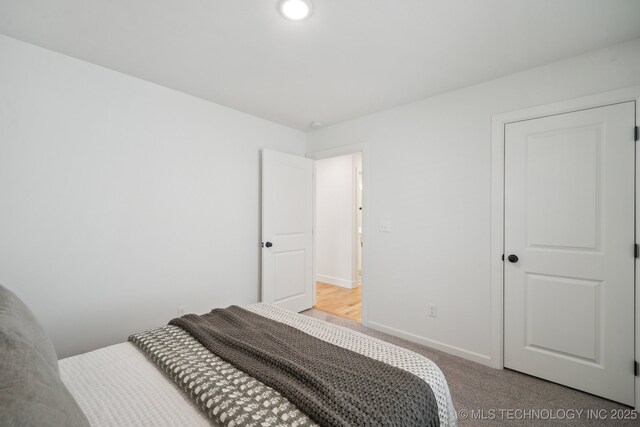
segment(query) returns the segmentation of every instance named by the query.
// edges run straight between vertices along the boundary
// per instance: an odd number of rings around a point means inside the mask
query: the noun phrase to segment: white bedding
[[[191,400],[152,363],[145,356],[137,347],[128,342],[103,348],[84,354],[60,360],[59,363],[61,376],[63,381],[84,412],[92,426],[111,426],[115,427],[136,426],[192,426],[197,427],[215,425]]]

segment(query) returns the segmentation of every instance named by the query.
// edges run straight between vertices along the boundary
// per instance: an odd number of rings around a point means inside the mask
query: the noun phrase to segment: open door
[[[312,253],[313,178],[313,160],[270,150],[263,150],[262,159],[262,301],[279,307],[298,312],[311,308],[313,304]]]

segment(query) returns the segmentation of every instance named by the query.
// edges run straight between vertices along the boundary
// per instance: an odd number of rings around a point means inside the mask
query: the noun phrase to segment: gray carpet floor
[[[636,414],[639,419],[632,420],[627,417],[633,416],[632,409],[614,402],[537,378],[506,369],[498,370],[399,338],[364,327],[358,323],[317,310],[312,309],[301,313],[306,315],[346,327],[411,350],[427,357],[436,363],[444,373],[450,389],[454,405],[459,415],[458,426],[478,426],[487,427],[496,425],[505,426],[605,426],[609,425],[640,426],[640,414]],[[613,420],[616,415],[628,418],[622,420]],[[538,410],[537,414],[528,410]]]

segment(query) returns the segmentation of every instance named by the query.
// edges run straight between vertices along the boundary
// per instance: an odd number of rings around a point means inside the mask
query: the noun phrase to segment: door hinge
[[[635,141],[640,141],[640,127],[638,126],[636,126],[635,129]]]
[[[635,258],[639,258],[640,256],[640,246],[637,244],[635,244],[634,247],[634,256]]]
[[[640,366],[638,362],[636,361],[634,361],[634,374],[635,376],[639,376],[640,374]]]

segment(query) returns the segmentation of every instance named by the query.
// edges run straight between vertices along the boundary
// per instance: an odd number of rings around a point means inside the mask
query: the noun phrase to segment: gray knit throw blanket
[[[169,323],[183,328],[214,354],[279,392],[314,421],[323,426],[439,426],[438,408],[435,397],[429,385],[421,379],[411,373],[321,340],[292,327],[253,313],[236,306],[225,309],[215,309],[203,316],[187,315],[173,320]]]

